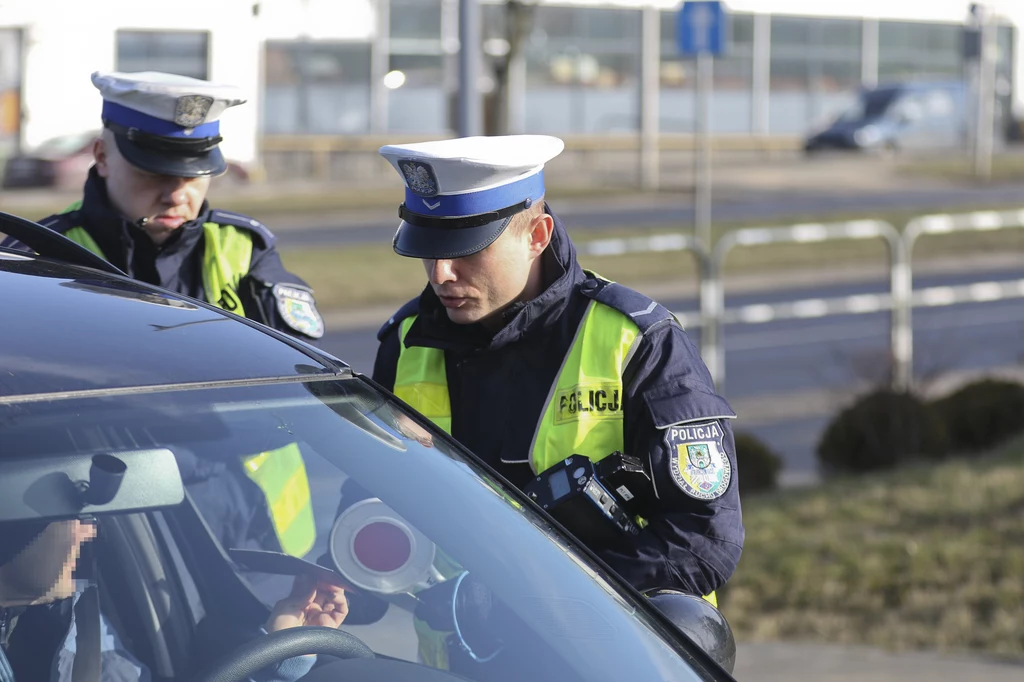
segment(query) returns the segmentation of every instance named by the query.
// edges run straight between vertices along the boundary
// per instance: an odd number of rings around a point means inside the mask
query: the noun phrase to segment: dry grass
[[[740,638],[751,642],[789,639],[864,644],[900,650],[922,648],[981,651],[1024,658],[1024,440],[1000,455],[985,459],[902,470],[890,474],[838,480],[812,490],[789,490],[746,501],[744,509],[747,539],[740,566],[722,595],[722,608]]]

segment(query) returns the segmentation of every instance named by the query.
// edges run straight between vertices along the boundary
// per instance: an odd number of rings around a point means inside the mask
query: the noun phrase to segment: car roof
[[[257,324],[235,318],[210,305],[115,274],[0,248],[0,350],[0,402],[19,402],[18,396],[189,384],[249,381],[316,374],[349,372],[344,364],[308,345]]]

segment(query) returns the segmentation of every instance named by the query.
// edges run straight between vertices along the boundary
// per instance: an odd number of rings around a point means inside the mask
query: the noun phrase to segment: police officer
[[[470,138],[384,147],[379,152],[395,167],[407,185],[393,248],[401,256],[422,259],[430,284],[381,327],[373,376],[487,462],[519,488],[556,463],[577,452],[597,461],[617,450],[641,458],[653,480],[645,495],[646,525],[638,535],[618,545],[591,548],[637,590],[671,589],[708,598],[729,579],[738,562],[744,537],[736,476],[735,446],[730,423],[736,413],[714,389],[711,377],[689,337],[668,310],[641,294],[582,269],[565,228],[544,200],[544,164],[563,150],[562,140],[544,135]]]
[[[285,270],[275,246],[275,236],[260,222],[242,214],[211,208],[206,197],[212,179],[228,169],[221,150],[220,116],[229,108],[245,102],[237,88],[176,75],[153,72],[135,73],[92,73],[92,82],[102,96],[102,135],[93,144],[95,162],[84,185],[84,197],[64,212],[39,221],[116,265],[130,276],[201,300],[303,339],[320,339],[325,329],[311,290],[300,278]],[[262,547],[303,557],[315,543],[315,525],[301,452],[296,444],[283,444],[276,450],[252,454],[231,464],[231,473],[244,480],[241,486],[209,462],[177,452],[185,481],[210,526],[226,546],[238,546],[250,540]],[[266,506],[270,515],[253,513],[253,506]],[[244,479],[256,484],[257,492]]]
[[[310,288],[298,277],[284,269],[271,232],[258,221],[244,215],[212,208],[206,198],[211,180],[228,169],[221,150],[220,116],[229,108],[246,102],[235,87],[163,73],[95,73],[91,80],[103,97],[101,137],[93,143],[95,162],[85,183],[83,200],[62,213],[39,221],[96,253],[137,279],[200,299],[301,338],[319,339],[325,331]]]

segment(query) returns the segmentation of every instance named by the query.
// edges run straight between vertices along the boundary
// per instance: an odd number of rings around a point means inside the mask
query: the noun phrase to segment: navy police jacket
[[[505,326],[493,335],[479,325],[458,325],[450,321],[430,285],[383,326],[372,378],[393,391],[399,352],[399,322],[414,314],[418,315],[406,337],[406,345],[443,349],[452,411],[452,435],[520,489],[535,477],[528,464],[508,464],[502,460],[523,460],[554,381],[590,299],[599,295],[602,302],[633,316],[644,335],[623,376],[624,442],[628,453],[644,460],[652,476],[646,528],[621,547],[590,547],[636,589],[673,588],[704,596],[721,587],[732,575],[740,556],[744,538],[737,478],[735,444],[729,421],[736,415],[726,401],[715,392],[709,373],[692,341],[669,311],[642,295],[618,284],[610,285],[582,270],[565,228],[556,217],[553,238],[544,258],[545,291],[531,301],[514,303],[505,313]],[[689,457],[695,461],[709,456],[709,446],[730,470],[728,484],[705,495],[681,475]]]
[[[305,339],[317,339],[323,334],[323,322],[315,307],[310,289],[303,280],[286,270],[276,249],[274,235],[258,221],[235,213],[211,209],[205,201],[197,219],[183,225],[162,245],[155,245],[145,232],[129,222],[111,205],[107,195],[105,182],[93,167],[85,184],[81,208],[45,218],[40,223],[62,234],[74,227],[83,227],[96,242],[107,260],[133,278],[202,300],[207,300],[204,289],[202,268],[204,240],[202,225],[207,222],[231,225],[251,233],[253,247],[249,272],[241,281],[237,293],[246,316],[281,331]],[[301,313],[298,317],[292,313],[296,305]]]

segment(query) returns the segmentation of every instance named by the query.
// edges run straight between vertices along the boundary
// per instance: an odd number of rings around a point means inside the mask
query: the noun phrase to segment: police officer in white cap
[[[469,138],[383,147],[380,151],[399,173],[407,186],[393,249],[400,255],[422,260],[429,283],[419,296],[404,306],[381,329],[373,377],[452,435],[520,489],[574,453],[598,461],[618,451],[639,459],[650,477],[650,485],[630,491],[642,513],[640,533],[591,548],[632,585],[642,591],[670,589],[714,600],[714,592],[730,578],[739,560],[744,537],[736,477],[735,445],[730,423],[736,414],[716,390],[696,348],[671,312],[645,296],[582,269],[567,232],[545,201],[544,165],[563,150],[562,140],[544,135]]]
[[[237,88],[167,73],[95,73],[91,80],[102,96],[103,135],[94,143],[94,165],[85,184],[83,200],[62,213],[39,221],[110,261],[132,277],[200,299],[304,339],[319,339],[325,330],[310,288],[297,276],[285,270],[275,246],[275,236],[258,221],[241,214],[213,209],[205,199],[212,179],[228,170],[221,148],[220,116],[229,108],[246,102]]]
[[[219,119],[224,111],[245,101],[235,87],[164,73],[93,73],[91,79],[103,97],[101,137],[94,142],[95,163],[84,186],[84,198],[62,213],[39,221],[119,267],[130,276],[198,299],[304,339],[319,339],[325,330],[310,288],[299,278],[285,269],[275,247],[275,236],[255,218],[210,208],[206,198],[212,178],[225,172],[227,165],[218,144],[222,141]],[[311,549],[317,537],[309,493],[297,503],[283,492],[279,480],[297,480],[309,490],[301,452],[295,443],[236,461],[227,473],[183,453],[176,453],[187,485],[205,519],[226,547],[254,542],[263,548],[302,556]],[[233,498],[227,492],[241,489]]]

